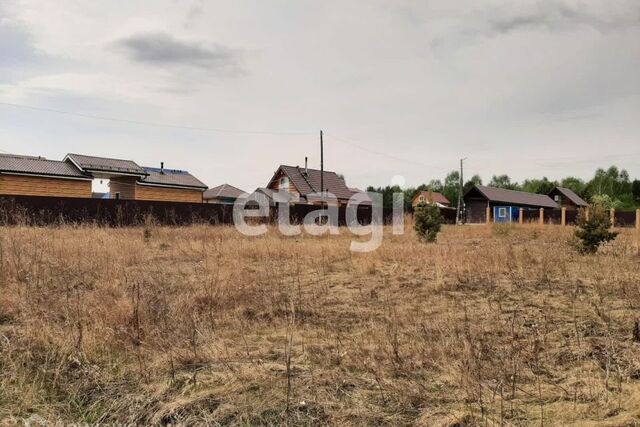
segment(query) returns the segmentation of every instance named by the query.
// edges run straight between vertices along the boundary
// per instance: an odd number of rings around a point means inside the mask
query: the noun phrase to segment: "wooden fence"
[[[125,200],[70,198],[31,196],[0,196],[0,225],[13,225],[18,224],[42,226],[47,225],[74,224],[93,224],[109,226],[131,226],[144,224],[145,220],[150,217],[159,225],[186,225],[199,223],[210,224],[233,224],[233,205]],[[291,205],[288,210],[291,223],[301,223],[307,214],[320,208],[315,205]],[[367,224],[371,222],[372,210],[371,206],[360,206],[357,213],[358,223]],[[441,212],[445,223],[455,224],[455,209],[443,208]],[[278,217],[278,207],[271,207],[268,217],[262,222],[275,222]],[[383,209],[383,221],[386,225],[391,223],[393,216],[392,209]],[[346,209],[341,206],[338,213],[338,225],[346,225]]]
[[[577,220],[578,211],[574,210],[567,210],[566,208],[556,209],[541,209],[536,209],[528,210],[520,209],[518,223],[522,224],[527,223],[533,223],[549,225],[575,225]],[[640,231],[640,209],[633,211],[617,211],[612,208],[609,212],[611,222],[614,227],[621,227],[636,228]],[[486,216],[486,222],[491,224],[491,209],[487,207]]]

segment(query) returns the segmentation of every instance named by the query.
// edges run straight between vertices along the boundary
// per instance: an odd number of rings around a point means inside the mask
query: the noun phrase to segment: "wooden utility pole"
[[[459,190],[457,204],[456,223],[458,224],[462,224],[462,203],[463,181],[463,161],[467,158],[463,158],[461,159],[460,160],[460,167],[459,186]]]
[[[323,199],[324,197],[324,177],[323,156],[323,132],[324,131],[320,130],[320,163],[321,171],[320,188]]]

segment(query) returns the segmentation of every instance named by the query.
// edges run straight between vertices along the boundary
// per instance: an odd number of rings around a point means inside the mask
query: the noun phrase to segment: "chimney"
[[[305,157],[305,174],[309,175],[308,174],[308,170],[307,168],[308,164],[308,157]]]
[[[160,167],[160,173],[163,174],[164,172],[164,162],[161,162]]]

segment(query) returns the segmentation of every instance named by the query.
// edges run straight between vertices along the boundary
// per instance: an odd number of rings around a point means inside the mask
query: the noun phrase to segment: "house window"
[[[289,189],[289,178],[285,176],[284,176],[280,178],[279,187],[281,190],[285,190],[288,191]]]
[[[501,218],[507,217],[506,216],[506,208],[499,208],[498,212],[498,216]]]
[[[419,200],[420,202],[424,202],[425,201],[425,197],[421,195],[420,197],[419,195]]]
[[[114,197],[117,200],[121,199],[120,198],[120,192],[115,192]]]

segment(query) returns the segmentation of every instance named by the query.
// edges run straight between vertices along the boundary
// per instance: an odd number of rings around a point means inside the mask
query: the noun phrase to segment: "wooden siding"
[[[300,195],[299,191],[298,190],[293,183],[290,178],[283,173],[285,172],[280,171],[279,172],[274,179],[269,185],[267,188],[268,188],[275,191],[279,191],[280,189],[280,179],[283,177],[287,177],[289,180],[289,184],[288,188],[284,189],[286,191],[292,194],[296,195]]]
[[[109,196],[112,200],[116,198],[116,193],[120,193],[120,199],[133,200],[135,199],[136,184],[137,178],[135,177],[121,177],[119,178],[114,178],[110,179],[109,188]]]
[[[135,200],[158,201],[188,202],[195,203],[203,203],[203,191],[196,189],[184,189],[137,185],[135,189]]]
[[[573,203],[568,197],[564,196],[561,192],[556,189],[554,189],[549,195],[549,197],[555,200],[556,195],[560,196],[561,203],[560,201],[559,206],[560,208],[564,207],[568,210],[577,210],[578,206]]]
[[[44,196],[59,197],[91,198],[91,180],[81,180],[57,178],[40,177],[21,175],[0,174],[0,194],[5,195]]]
[[[466,207],[466,218],[467,222],[472,223],[482,223],[486,222],[486,209],[488,205],[487,200],[477,199],[471,199],[467,198],[465,201]]]

